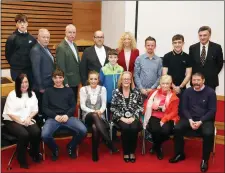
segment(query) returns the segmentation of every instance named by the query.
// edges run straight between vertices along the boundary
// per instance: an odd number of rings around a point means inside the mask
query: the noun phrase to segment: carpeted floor
[[[91,142],[90,138],[86,138],[80,147],[79,152],[79,157],[75,160],[70,159],[67,155],[65,147],[68,140],[61,140],[57,141],[60,148],[59,158],[56,162],[50,161],[50,152],[46,147],[46,160],[38,164],[37,163],[33,163],[29,157],[28,162],[31,168],[27,170],[23,169],[20,169],[16,159],[13,160],[12,164],[13,170],[7,171],[7,164],[12,154],[13,149],[4,150],[1,154],[1,172],[66,172],[200,172],[200,165],[202,148],[201,141],[193,140],[186,140],[185,148],[186,156],[186,160],[175,164],[171,164],[167,161],[173,154],[173,144],[172,140],[165,142],[163,146],[164,154],[164,159],[160,161],[157,159],[155,155],[150,155],[148,152],[151,145],[150,143],[147,143],[146,151],[147,151],[145,155],[141,155],[141,141],[139,144],[136,153],[136,163],[125,163],[122,158],[121,143],[116,143],[116,147],[120,148],[120,152],[114,155],[110,155],[109,151],[104,144],[100,145],[99,153],[100,160],[97,162],[93,162],[91,159]],[[216,154],[214,163],[212,163],[212,158],[210,159],[209,164],[209,168],[208,172],[224,172],[224,145],[216,144]]]

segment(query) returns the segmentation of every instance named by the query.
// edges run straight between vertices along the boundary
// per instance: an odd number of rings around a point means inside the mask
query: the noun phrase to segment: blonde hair
[[[99,73],[95,71],[91,71],[88,73],[88,77],[87,84],[90,85],[89,78],[91,77],[89,76],[93,74],[97,75],[98,79],[98,84],[100,80]]]
[[[160,80],[160,84],[163,83],[167,82],[172,84],[172,77],[171,76],[166,74],[166,75],[161,76]]]
[[[125,38],[126,35],[128,35],[131,40],[131,50],[136,49],[136,41],[132,33],[130,32],[125,32],[125,34],[124,32],[119,40],[118,45],[118,49],[119,53],[123,48],[124,50],[124,46],[123,42]]]
[[[122,83],[123,75],[128,74],[130,75],[131,81],[130,88],[134,89],[132,88],[134,88],[133,83],[133,77],[132,73],[128,71],[124,71],[124,73],[123,71],[119,78],[118,83],[118,88],[121,88],[122,87]]]

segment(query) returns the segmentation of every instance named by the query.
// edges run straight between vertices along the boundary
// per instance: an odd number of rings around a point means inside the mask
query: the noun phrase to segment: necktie
[[[202,48],[201,57],[200,55],[200,60],[203,66],[205,62],[206,53],[205,46],[203,46]]]

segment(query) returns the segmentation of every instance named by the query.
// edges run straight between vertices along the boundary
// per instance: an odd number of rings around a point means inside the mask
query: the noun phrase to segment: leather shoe
[[[185,155],[183,154],[180,154],[176,155],[168,161],[171,163],[176,163],[180,161],[185,160]]]
[[[56,161],[58,159],[59,153],[58,149],[56,149],[56,150],[52,152],[52,159],[51,157],[52,161]]]
[[[129,157],[125,157],[125,156],[124,154],[124,158],[123,158],[126,163],[127,163],[131,160],[130,159]]]
[[[156,154],[158,159],[161,160],[162,160],[164,156],[163,157],[163,153],[162,148],[160,148],[156,150]]]
[[[131,157],[130,155],[130,162],[135,163],[136,161],[136,157],[135,156]]]
[[[208,169],[208,161],[206,160],[202,160],[200,167],[201,172],[206,172]]]
[[[76,149],[77,148],[73,148],[68,145],[67,146],[67,151],[70,158],[75,159],[77,158]]]

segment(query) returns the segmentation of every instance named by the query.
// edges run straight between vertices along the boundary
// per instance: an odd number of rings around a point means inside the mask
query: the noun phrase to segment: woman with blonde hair
[[[130,162],[134,163],[136,160],[135,156],[135,152],[137,145],[137,141],[138,133],[142,128],[139,118],[143,111],[143,102],[141,94],[136,88],[132,88],[132,73],[128,71],[124,71],[121,75],[118,82],[118,88],[113,91],[113,93],[111,105],[112,118],[113,122],[119,126],[121,130],[122,145],[124,157],[124,161],[127,162],[131,161]]]
[[[124,68],[124,71],[130,71],[133,75],[135,61],[136,59],[139,55],[139,51],[136,47],[136,41],[133,35],[129,32],[124,32],[126,33],[123,33],[119,41],[118,47],[117,52],[118,50],[118,64]]]
[[[172,77],[169,75],[162,75],[160,81],[160,89],[156,89],[151,91],[148,96],[144,104],[144,117],[143,128],[148,130],[152,135],[153,145],[152,149],[150,151],[152,154],[156,152],[157,157],[159,160],[163,159],[163,154],[161,146],[164,141],[168,139],[173,129],[175,122],[176,124],[179,120],[178,111],[179,99],[176,95],[176,93],[171,89],[172,87]]]

